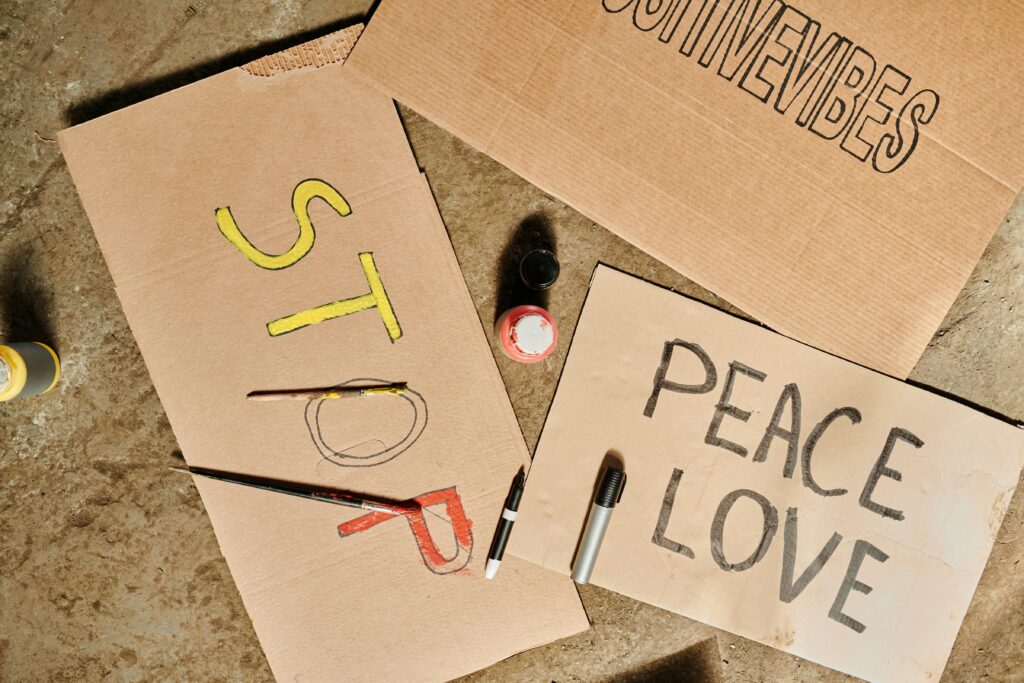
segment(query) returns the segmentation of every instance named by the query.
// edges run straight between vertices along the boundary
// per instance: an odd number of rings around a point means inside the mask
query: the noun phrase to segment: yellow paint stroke
[[[261,268],[276,270],[286,268],[301,260],[312,248],[315,240],[315,230],[309,216],[308,205],[314,198],[324,199],[342,218],[352,213],[351,207],[340,193],[328,183],[318,179],[307,179],[298,184],[293,192],[292,201],[293,212],[299,227],[299,233],[294,243],[287,251],[276,255],[267,253],[257,248],[244,236],[233,217],[230,207],[216,208],[215,215],[219,230],[230,243],[250,261]]]
[[[407,391],[407,387],[404,385],[399,386],[375,387],[369,387],[362,390],[362,393],[366,395],[372,395],[389,394],[398,395],[403,394]]]
[[[359,257],[362,268],[370,289],[369,293],[319,306],[275,320],[266,325],[271,336],[278,336],[311,325],[377,307],[392,342],[401,337],[402,331],[390,301],[385,290],[371,252],[361,252]]]
[[[392,342],[401,337],[402,331],[377,269],[371,252],[361,252],[359,257],[365,276],[370,288],[370,292],[376,302],[383,321]]]
[[[384,395],[399,395],[404,394],[407,390],[406,385],[388,385],[390,386],[368,387],[357,387],[347,388],[343,391],[339,390],[333,390],[325,392],[317,398],[322,399],[338,399],[351,396],[355,393],[363,396]]]

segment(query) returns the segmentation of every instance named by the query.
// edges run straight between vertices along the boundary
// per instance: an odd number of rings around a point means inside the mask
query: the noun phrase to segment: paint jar
[[[535,363],[545,359],[553,350],[557,343],[557,328],[553,319],[545,309],[534,305],[521,305],[508,310],[500,316],[496,324],[496,334],[503,351],[509,358],[524,363]]]
[[[560,270],[559,262],[553,253],[546,249],[535,249],[526,254],[520,262],[519,270],[520,278],[529,288],[540,291],[545,290],[552,286],[559,276]]]
[[[45,344],[36,342],[0,344],[0,401],[43,394],[55,386],[60,376],[60,361],[54,350]]]

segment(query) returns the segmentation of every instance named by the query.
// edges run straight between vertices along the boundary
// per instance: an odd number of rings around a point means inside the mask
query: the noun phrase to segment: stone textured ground
[[[0,337],[51,339],[63,356],[65,375],[58,389],[43,398],[0,405],[0,681],[88,680],[262,681],[272,678],[194,487],[166,467],[181,461],[177,446],[120,307],[105,266],[54,139],[60,129],[350,22],[369,10],[369,0],[303,0],[247,3],[206,0],[41,0],[0,0]],[[569,339],[597,259],[720,306],[723,302],[406,109],[401,110],[413,147],[428,176],[482,320],[494,320],[498,261],[507,239],[523,221],[546,221],[554,233],[564,272],[549,301],[564,339]],[[601,589],[585,586],[581,592],[594,627],[582,635],[519,655],[470,678],[477,681],[550,680],[842,681],[849,677]],[[1024,419],[1024,203],[1018,200],[912,375],[913,380],[1017,419]],[[946,671],[945,680],[1024,680],[1024,495],[1017,491]],[[494,351],[528,443],[534,447],[568,346],[564,344],[541,366],[516,366]]]

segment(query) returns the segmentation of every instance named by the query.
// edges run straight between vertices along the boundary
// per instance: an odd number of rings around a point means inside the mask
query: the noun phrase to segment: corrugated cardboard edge
[[[364,28],[364,24],[358,24],[260,58],[241,66],[243,70],[255,76],[268,77],[289,71],[315,69],[332,63],[343,63],[350,53]]]

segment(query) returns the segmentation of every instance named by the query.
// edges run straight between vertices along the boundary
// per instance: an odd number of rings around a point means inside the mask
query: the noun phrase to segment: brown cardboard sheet
[[[1002,84],[1024,82],[1024,56],[1018,34],[1024,19],[1021,3],[958,3],[906,0],[847,3],[809,0],[791,6],[776,0],[510,0],[506,2],[382,0],[352,57],[350,65],[389,94],[783,334],[891,375],[906,378],[962,286],[1019,189],[1024,175],[1024,111],[1019,90]]]
[[[593,583],[871,681],[938,681],[984,567],[1024,464],[1024,431],[962,405],[827,354],[664,289],[603,266],[596,271],[532,465],[509,550],[520,557],[568,575],[603,461],[610,454],[623,462],[627,478],[620,504],[615,507],[592,579]]]
[[[420,498],[422,517],[385,516],[199,478],[195,481],[272,670],[280,680],[442,680],[465,674],[524,650],[585,629],[588,623],[571,580],[511,557],[493,582],[482,579],[486,551],[510,483],[529,455],[429,189],[415,162],[391,99],[352,76],[342,61],[359,27],[215,76],[61,133],[60,143],[152,378],[189,465],[334,487],[399,500]],[[328,386],[361,378],[409,383],[407,395],[324,401],[251,402],[244,399],[251,390]]]

